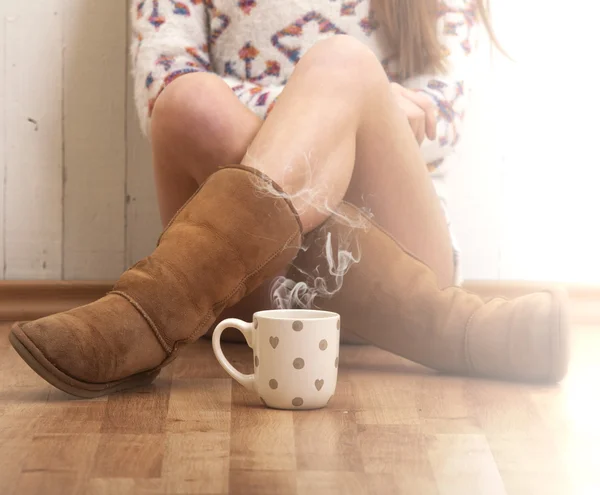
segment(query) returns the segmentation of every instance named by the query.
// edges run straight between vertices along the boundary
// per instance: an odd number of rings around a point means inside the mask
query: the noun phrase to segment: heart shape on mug
[[[270,337],[269,340],[270,343],[274,350],[278,345],[279,341],[279,338],[277,337]]]
[[[322,379],[317,379],[315,382],[315,386],[318,391],[320,391],[324,384],[324,380]]]

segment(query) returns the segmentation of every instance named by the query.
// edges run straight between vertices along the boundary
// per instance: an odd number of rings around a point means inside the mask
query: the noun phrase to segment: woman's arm
[[[150,119],[155,102],[164,88],[175,79],[188,73],[213,71],[208,49],[210,41],[209,11],[216,8],[211,3],[200,0],[180,0],[173,2],[166,0],[134,0],[132,8],[132,19],[134,38],[131,51],[134,81],[135,101],[143,132],[147,134]],[[266,116],[283,87],[277,86],[262,86],[228,75],[222,79],[230,86],[241,102],[262,118]]]
[[[438,110],[436,136],[435,140],[425,139],[422,144],[422,151],[428,164],[439,163],[452,152],[459,139],[464,112],[473,68],[473,51],[477,26],[476,20],[476,5],[474,0],[444,0],[439,6],[438,31],[442,45],[447,52],[446,62],[448,71],[445,75],[426,74],[403,81],[401,85],[428,96],[435,104]]]

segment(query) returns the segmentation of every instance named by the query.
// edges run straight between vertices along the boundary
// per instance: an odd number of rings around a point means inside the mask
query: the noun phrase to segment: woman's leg
[[[165,227],[174,215],[193,194],[202,183],[221,166],[240,163],[249,145],[261,126],[262,120],[244,106],[220,78],[211,73],[195,73],[175,80],[166,88],[157,101],[152,117],[151,138],[155,183],[162,223]],[[223,311],[222,318],[233,317],[247,319],[256,311],[265,307],[265,302],[270,300],[270,280],[261,287],[232,307]],[[239,333],[227,331],[224,338],[239,340]]]
[[[259,131],[249,148],[243,163],[261,170],[293,194],[298,192],[297,205],[302,210],[301,219],[306,231],[313,229],[326,219],[325,203],[333,208],[346,196],[349,201],[360,206],[364,202],[370,207],[378,222],[433,270],[442,286],[452,285],[454,272],[452,247],[446,222],[418,146],[407,120],[392,98],[388,80],[378,60],[367,48],[352,38],[341,36],[318,43],[301,59],[272,112]]]
[[[163,91],[155,106],[151,123],[151,141],[155,181],[162,223],[165,227],[173,216],[205,180],[221,166],[240,163],[249,144],[262,124],[262,120],[241,104],[228,86],[217,75],[206,73],[195,73],[175,80]]]

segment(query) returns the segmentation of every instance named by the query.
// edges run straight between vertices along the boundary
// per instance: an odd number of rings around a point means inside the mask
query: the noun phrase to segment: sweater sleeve
[[[421,146],[426,163],[433,169],[440,164],[454,149],[460,137],[461,126],[470,89],[469,83],[472,79],[474,57],[473,53],[477,25],[476,0],[440,0],[439,5],[438,32],[446,57],[447,73],[442,75],[426,74],[411,78],[402,83],[405,87],[423,92],[435,102],[438,110],[437,137],[432,141],[426,138]]]
[[[155,103],[162,90],[171,82],[177,78],[188,73],[213,71],[209,53],[209,47],[211,40],[209,10],[215,8],[210,0],[134,0],[132,6],[132,16],[133,40],[131,54],[134,82],[135,103],[143,132],[147,134],[151,115]],[[234,76],[226,75],[223,79],[245,105],[262,118],[266,117],[283,87],[277,86],[263,86],[247,81],[243,81]]]

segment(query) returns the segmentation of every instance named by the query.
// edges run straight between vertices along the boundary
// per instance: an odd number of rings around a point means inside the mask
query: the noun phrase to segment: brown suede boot
[[[560,290],[532,294],[509,301],[501,298],[485,302],[478,296],[456,287],[439,290],[433,271],[406,250],[379,226],[369,220],[352,205],[342,204],[337,211],[355,218],[358,214],[370,225],[367,230],[355,230],[340,223],[332,216],[323,226],[307,236],[308,251],[300,253],[288,275],[293,281],[307,281],[306,275],[319,265],[321,273],[328,267],[323,257],[325,242],[329,233],[333,242],[353,236],[362,256],[358,265],[352,266],[344,278],[341,290],[330,299],[316,298],[314,306],[342,314],[342,328],[379,347],[436,370],[457,374],[536,382],[558,382],[565,376],[569,358],[569,331],[566,295]]]
[[[257,186],[270,180],[254,170],[241,167],[232,167],[216,171],[176,215],[160,238],[156,250],[121,276],[110,294],[91,304],[29,323],[14,325],[9,340],[19,354],[40,376],[59,389],[80,397],[93,397],[152,382],[162,367],[172,360],[180,347],[204,334],[224,308],[230,306],[287,266],[295,256],[301,243],[301,227],[297,213],[288,200],[257,193]]]

